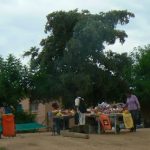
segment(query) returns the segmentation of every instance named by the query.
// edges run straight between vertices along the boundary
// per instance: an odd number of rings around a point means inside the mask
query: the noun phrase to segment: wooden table
[[[121,113],[113,113],[109,114],[109,117],[114,119],[114,131],[116,135],[118,133],[117,128],[117,123],[118,117],[123,117],[123,114]]]
[[[87,113],[85,116],[87,117],[91,117],[95,119],[97,123],[98,126],[97,131],[98,134],[101,134],[101,125],[99,117],[101,115]]]
[[[65,120],[66,121],[65,119],[69,119],[68,120],[74,117],[75,116],[71,115],[64,114],[60,116],[53,116],[53,118],[58,118],[62,120],[63,124],[63,130],[67,129],[66,128]]]
[[[116,135],[118,132],[117,127],[117,123],[118,117],[122,117],[123,116],[122,113],[112,113],[110,114],[105,114],[107,115],[112,119],[114,120],[114,131]],[[101,130],[102,132],[101,128],[102,129],[100,121],[100,117],[99,119],[100,115],[99,113],[99,115],[95,114],[86,114],[86,117],[92,117],[96,120],[98,124],[97,133],[100,134],[101,134]]]

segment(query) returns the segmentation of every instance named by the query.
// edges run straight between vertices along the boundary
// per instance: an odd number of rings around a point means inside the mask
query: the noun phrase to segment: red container
[[[12,137],[16,135],[15,128],[14,115],[12,114],[4,114],[2,117],[2,124],[3,132],[2,130],[3,136]]]

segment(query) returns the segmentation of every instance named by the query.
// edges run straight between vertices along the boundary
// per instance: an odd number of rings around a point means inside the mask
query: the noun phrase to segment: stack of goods
[[[90,116],[92,115],[96,116],[94,115],[98,115],[99,116],[102,112],[98,110],[98,107],[93,108],[95,109],[91,108],[88,108],[87,111]]]
[[[102,113],[106,114],[117,113],[122,113],[124,111],[125,105],[124,103],[110,104],[109,104],[105,102],[100,103],[102,104],[98,104],[98,106],[93,109],[90,108],[86,110],[92,114],[97,114],[98,115]]]
[[[98,108],[100,112],[107,114],[114,113],[122,113],[125,107],[125,104],[123,103],[109,104],[108,104],[104,102],[100,103],[102,104],[98,104]]]

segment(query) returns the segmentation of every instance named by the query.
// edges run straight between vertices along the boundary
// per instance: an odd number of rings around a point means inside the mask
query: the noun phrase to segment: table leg
[[[115,134],[117,134],[117,116],[116,115],[114,116],[115,122]]]
[[[65,128],[66,118],[64,117],[62,118],[63,124],[63,130],[65,130],[66,126]]]
[[[97,120],[98,124],[98,128],[97,133],[100,134],[101,134],[101,127],[100,120]]]

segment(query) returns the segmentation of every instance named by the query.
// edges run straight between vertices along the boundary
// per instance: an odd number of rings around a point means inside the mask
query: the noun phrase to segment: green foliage
[[[142,105],[145,109],[149,110],[150,105],[149,101],[150,93],[150,45],[148,45],[144,47],[139,47],[135,49],[135,51],[132,56],[133,56],[134,60],[135,60],[134,69],[134,84],[135,90],[140,99]]]
[[[36,64],[37,66],[36,57],[38,56],[39,48],[33,47],[32,46],[30,50],[25,52],[23,55],[23,57],[31,56],[30,60],[31,58],[30,65],[30,69],[31,67],[33,71],[35,67],[36,68],[37,67]]]
[[[47,22],[45,28],[45,32],[49,35],[44,39],[41,42],[42,49],[39,52],[38,48],[31,48],[27,53],[26,51],[25,56],[30,55],[31,59],[30,62],[32,75],[31,73],[30,95],[30,99],[35,100],[42,99],[43,101],[52,99],[62,97],[65,103],[72,103],[70,100],[78,95],[85,97],[88,102],[92,104],[97,102],[98,99],[108,99],[106,100],[119,99],[122,93],[124,92],[128,85],[127,81],[125,79],[125,72],[130,80],[130,68],[128,71],[128,67],[132,68],[131,67],[131,62],[129,56],[126,54],[118,54],[110,52],[105,54],[103,51],[106,45],[114,44],[118,38],[123,44],[127,35],[124,31],[116,29],[118,24],[123,25],[129,23],[129,19],[135,15],[131,13],[126,11],[111,11],[106,13],[102,12],[98,14],[91,14],[89,11],[85,10],[79,13],[78,10],[73,10],[68,12],[62,11],[53,12],[47,16]],[[129,63],[124,63],[125,60]]]
[[[5,147],[0,147],[0,150],[7,150],[7,148]]]
[[[17,124],[26,123],[30,123],[35,122],[36,115],[35,114],[27,113],[22,111],[20,112],[16,112],[14,113],[15,117],[15,123]]]
[[[25,97],[27,90],[26,91],[27,83],[27,72],[28,72],[26,67],[22,66],[22,65],[19,59],[16,59],[13,55],[9,55],[5,60],[2,58],[0,58],[0,93],[0,99],[1,104],[4,103],[8,103],[6,104],[11,105],[16,106],[16,105],[21,99],[21,98]]]
[[[144,48],[140,47],[136,48],[134,52],[130,55],[126,53],[119,54],[111,51],[103,51],[108,45],[113,44],[118,40],[123,44],[128,35],[124,31],[117,29],[117,25],[124,25],[129,23],[130,18],[134,17],[134,14],[125,10],[117,11],[117,10],[106,12],[107,13],[101,12],[98,14],[91,14],[87,9],[80,12],[76,9],[68,12],[62,11],[57,11],[47,15],[47,22],[45,26],[45,33],[49,35],[40,41],[41,48],[31,47],[30,50],[24,53],[24,57],[30,57],[30,69],[22,65],[19,59],[16,59],[13,55],[9,55],[6,59],[0,58],[0,104],[5,103],[15,106],[18,104],[21,99],[27,96],[33,101],[37,101],[41,100],[43,102],[53,99],[58,99],[62,97],[64,104],[71,105],[75,96],[81,96],[85,98],[90,105],[96,104],[98,100],[117,101],[122,100],[122,96],[129,87],[133,87],[140,100],[143,107],[149,109],[150,105],[149,101],[150,93],[150,45],[145,46]],[[20,116],[16,114],[18,122],[35,120],[34,116],[24,113]]]

